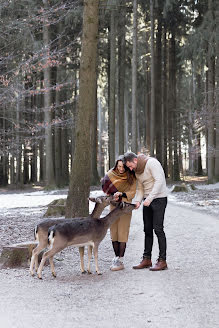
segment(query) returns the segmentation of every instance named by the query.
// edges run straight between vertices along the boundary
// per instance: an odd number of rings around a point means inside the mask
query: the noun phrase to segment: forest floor
[[[49,265],[44,268],[42,281],[30,276],[28,268],[0,269],[0,327],[7,328],[43,328],[98,327],[143,328],[173,328],[219,328],[219,316],[218,312],[219,298],[217,291],[219,287],[219,278],[217,260],[219,249],[219,184],[206,185],[204,181],[197,181],[197,190],[170,194],[166,213],[165,224],[168,246],[168,270],[161,272],[152,272],[147,269],[141,270],[133,270],[132,265],[138,263],[142,255],[143,243],[142,208],[133,211],[133,215],[125,259],[125,270],[112,273],[109,269],[113,255],[109,232],[99,247],[99,265],[103,275],[81,275],[79,267],[79,253],[77,249],[70,247],[58,254],[55,260],[57,275],[56,279],[50,274]],[[68,190],[58,190],[47,192],[39,189],[35,192],[32,188],[24,191],[0,189],[0,253],[3,246],[13,243],[33,240],[33,229],[36,223],[40,221],[48,205],[53,199],[66,197]],[[157,241],[155,237],[153,256],[155,262],[158,252]],[[94,190],[91,194],[98,194],[99,190]],[[92,271],[94,272],[94,260],[92,260]],[[109,211],[105,208],[104,215]],[[170,192],[173,186],[169,185]]]

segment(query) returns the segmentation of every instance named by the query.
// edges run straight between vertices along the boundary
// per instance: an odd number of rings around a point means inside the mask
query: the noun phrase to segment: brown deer
[[[34,275],[34,264],[36,272],[38,269],[38,256],[41,251],[45,249],[48,245],[48,229],[52,226],[59,223],[68,222],[71,220],[76,220],[75,219],[54,218],[50,218],[42,221],[35,227],[34,232],[35,238],[38,242],[37,248],[33,249],[32,254],[30,266],[30,271],[31,275]],[[91,197],[88,199],[95,203],[95,207],[90,215],[90,218],[95,219],[99,219],[102,212],[105,207],[108,206],[113,199],[113,196],[109,196],[103,195],[105,196],[100,196],[95,198]],[[80,268],[82,273],[86,272],[84,268],[84,247],[79,247],[80,257]],[[92,253],[92,246],[88,246],[88,273],[90,270],[90,260]],[[54,271],[54,266],[53,259],[50,259],[50,263],[53,273]]]
[[[81,247],[83,246],[90,245],[94,248],[94,252],[96,272],[101,275],[98,265],[98,248],[100,243],[104,238],[106,234],[108,229],[122,214],[127,213],[131,211],[135,208],[135,205],[130,203],[120,202],[114,210],[104,217],[98,220],[94,220],[89,216],[83,219],[79,218],[74,219],[70,221],[66,221],[53,226],[49,228],[48,233],[48,237],[50,248],[47,252],[44,253],[37,273],[39,279],[42,279],[42,270],[44,265],[47,258],[51,261],[54,255],[69,246]],[[51,266],[51,269],[53,276],[57,276],[54,270],[54,266]]]

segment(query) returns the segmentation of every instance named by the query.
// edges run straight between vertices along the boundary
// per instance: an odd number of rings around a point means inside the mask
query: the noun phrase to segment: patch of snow
[[[90,195],[93,197],[97,197],[101,196],[106,195],[102,190],[94,190],[96,191],[91,191]]]
[[[18,208],[31,207],[45,206],[47,205],[54,200],[60,198],[60,195],[54,195],[49,192],[50,193],[48,193],[40,191],[38,192],[27,193],[19,194],[8,194],[0,195],[0,209]],[[66,199],[67,196],[62,197]]]
[[[210,190],[219,189],[219,182],[218,182],[214,184],[199,185],[195,187],[199,188],[197,189],[203,189]]]
[[[41,211],[42,207],[46,206],[54,200],[61,198],[67,198],[68,189],[63,190],[45,191],[41,191],[18,193],[0,194],[0,209],[6,214],[10,209],[23,208],[23,211],[28,208],[32,208],[32,210],[35,214]],[[219,204],[219,199],[217,196],[217,192],[219,188],[219,183],[214,184],[206,185],[198,185],[196,189],[216,191],[216,194],[210,199],[201,199],[202,197],[198,200],[194,198],[189,197],[189,193],[171,193],[172,186],[168,186],[168,200],[171,202],[178,203],[190,207],[195,206],[201,209],[210,209],[217,214],[218,210]],[[95,197],[99,196],[104,195],[103,190],[95,190],[90,192],[90,196]],[[89,212],[91,213],[95,205],[96,204],[90,201],[89,204]],[[108,211],[108,206],[103,214],[104,216]],[[195,190],[191,193],[195,195]]]
[[[7,194],[1,194],[0,197],[0,209],[6,211],[6,213],[8,209],[23,208],[33,208],[33,210],[38,211],[38,207],[46,206],[54,200],[57,199],[63,198],[67,198],[67,190],[65,190],[65,195],[62,189],[61,191],[56,190],[54,191],[40,191],[15,194],[17,193]],[[91,196],[94,197],[100,196],[105,194],[100,190],[95,190],[90,193]],[[89,202],[89,210],[91,213],[93,209],[95,205],[95,203],[94,202]]]

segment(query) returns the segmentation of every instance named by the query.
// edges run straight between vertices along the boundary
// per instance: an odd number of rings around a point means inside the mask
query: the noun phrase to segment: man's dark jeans
[[[145,247],[143,257],[147,258],[151,258],[152,249],[153,245],[153,229],[158,239],[159,251],[159,258],[165,260],[166,260],[166,237],[163,228],[163,226],[165,210],[167,203],[167,197],[163,197],[165,198],[157,198],[152,201],[149,207],[143,206],[143,217],[145,237]]]

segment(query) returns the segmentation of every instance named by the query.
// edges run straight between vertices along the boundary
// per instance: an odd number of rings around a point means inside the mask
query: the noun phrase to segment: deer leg
[[[101,275],[101,273],[98,266],[98,245],[94,245],[94,254],[95,262],[96,272],[99,274],[97,275]]]
[[[90,275],[91,273],[90,266],[90,262],[92,255],[92,246],[90,245],[88,245],[88,266],[87,270]]]
[[[79,247],[80,259],[80,267],[81,273],[86,273],[86,272],[84,268],[84,247]]]
[[[51,269],[52,273],[53,276],[56,277],[55,269],[53,260],[53,256],[52,255],[49,259]]]
[[[38,245],[34,250],[33,248],[32,255],[30,265],[30,272],[33,277],[34,273],[34,263],[35,265],[35,270],[39,269],[38,268],[38,254],[47,246],[43,245]]]
[[[42,279],[42,270],[45,264],[47,258],[53,257],[54,255],[64,249],[66,247],[60,247],[58,248],[52,248],[43,254],[43,256],[39,267],[37,273],[39,279]],[[51,266],[51,261],[50,264]]]
[[[37,272],[39,264],[38,263],[38,255],[35,255],[35,265],[34,263],[35,267],[35,271]]]

